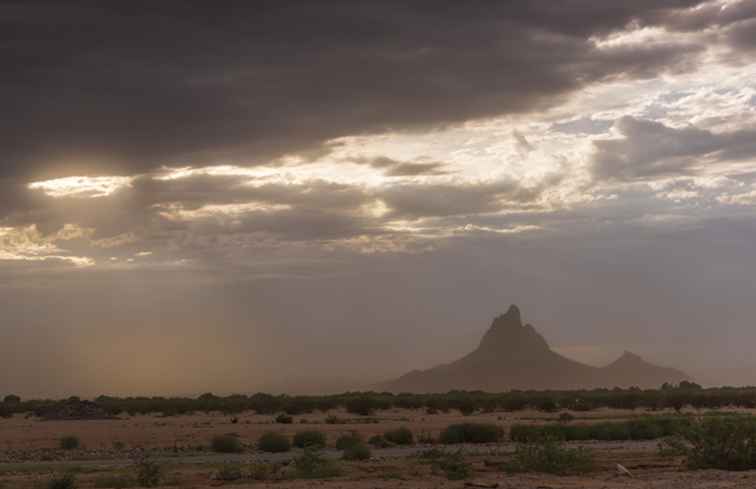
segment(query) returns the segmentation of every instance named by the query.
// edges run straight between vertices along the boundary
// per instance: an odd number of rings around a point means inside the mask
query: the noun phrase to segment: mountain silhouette
[[[606,387],[626,387],[637,386],[643,388],[660,387],[664,382],[677,383],[683,380],[690,380],[688,376],[679,370],[657,366],[647,362],[637,355],[627,351],[616,361],[605,367],[593,367],[567,358],[551,350],[545,339],[529,324],[523,325],[519,308],[512,304],[507,312],[495,318],[476,349],[458,360],[425,370],[412,371],[395,380],[382,384],[381,389],[396,392],[446,392],[450,390],[481,390],[493,392],[515,389],[576,389]]]

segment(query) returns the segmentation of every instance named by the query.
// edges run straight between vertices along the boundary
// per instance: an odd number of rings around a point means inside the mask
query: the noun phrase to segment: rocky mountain
[[[604,367],[594,367],[566,358],[551,350],[544,338],[529,324],[523,325],[519,308],[513,304],[505,314],[496,317],[477,348],[467,355],[451,363],[441,365],[425,370],[412,371],[395,380],[385,383],[380,389],[396,392],[445,392],[451,390],[481,390],[493,392],[515,389],[574,389],[604,387],[625,387],[636,386],[644,388],[658,387],[665,382],[678,383],[683,380],[689,380],[688,376],[679,370],[657,366],[647,362],[637,355],[627,352],[614,362]]]

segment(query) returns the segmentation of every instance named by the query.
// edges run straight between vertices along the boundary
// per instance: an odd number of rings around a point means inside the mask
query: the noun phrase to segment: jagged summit
[[[385,390],[408,392],[444,392],[455,389],[498,391],[513,389],[566,389],[608,387],[657,387],[666,382],[678,382],[689,379],[685,374],[677,370],[661,367],[648,363],[636,354],[626,351],[614,362],[603,368],[592,367],[562,356],[551,350],[547,342],[531,324],[523,324],[520,309],[515,305],[511,305],[506,313],[496,316],[474,351],[456,361],[426,370],[416,370],[380,387]]]
[[[549,349],[547,342],[530,324],[523,325],[519,308],[515,305],[511,305],[506,313],[496,317],[482,339],[476,352],[483,354],[513,354],[520,355]]]

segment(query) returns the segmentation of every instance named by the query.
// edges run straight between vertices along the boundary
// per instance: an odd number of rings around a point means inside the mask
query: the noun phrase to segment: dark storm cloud
[[[414,219],[467,215],[498,211],[508,207],[526,206],[534,203],[544,188],[525,188],[515,181],[503,180],[490,183],[474,184],[446,184],[426,185],[404,184],[383,189],[378,195],[391,210],[390,218]]]
[[[383,171],[384,175],[393,177],[400,176],[442,175],[448,173],[444,170],[445,164],[441,162],[430,161],[412,162],[399,161],[382,155],[381,157],[369,158],[360,157],[351,159],[351,163],[364,164]]]
[[[689,68],[702,46],[679,44],[655,45],[644,49],[598,48],[588,40],[622,28],[634,20],[645,23],[668,22],[678,10],[698,4],[696,0],[613,2],[586,0],[562,3],[542,0],[524,2],[294,2],[286,1],[230,2],[221,7],[203,2],[159,2],[146,7],[134,3],[77,1],[64,3],[37,1],[5,3],[0,8],[0,83],[3,117],[0,123],[0,176],[21,175],[29,179],[51,174],[100,173],[135,174],[164,164],[206,162],[229,157],[249,164],[300,151],[329,151],[323,141],[346,135],[377,131],[415,129],[499,114],[535,110],[561,102],[566,95],[592,82],[619,77],[646,77]],[[404,175],[423,169],[408,167],[397,170]]]
[[[640,180],[689,174],[702,167],[706,163],[724,161],[739,160],[756,156],[756,129],[747,128],[725,133],[716,133],[691,126],[676,128],[666,126],[662,123],[626,116],[615,121],[615,128],[623,137],[619,139],[594,141],[595,150],[592,163],[595,176],[600,179],[629,180]]]
[[[658,23],[672,30],[685,31],[698,31],[710,27],[717,27],[728,26],[743,21],[756,18],[756,0],[741,0],[736,2],[729,3],[723,8],[722,3],[714,1],[705,2],[698,8],[693,9],[661,10],[646,19],[650,24]]]

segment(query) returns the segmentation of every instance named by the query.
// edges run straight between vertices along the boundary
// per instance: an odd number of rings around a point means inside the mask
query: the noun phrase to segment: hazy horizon
[[[453,360],[474,348],[494,317],[515,303],[556,352],[591,365],[606,365],[627,349],[656,364],[682,369],[704,385],[756,385],[756,258],[756,0],[452,2],[231,2],[223,6],[168,0],[146,8],[128,4],[31,0],[0,5],[0,373],[0,393],[44,397],[218,393],[269,391],[311,392],[363,386]]]

